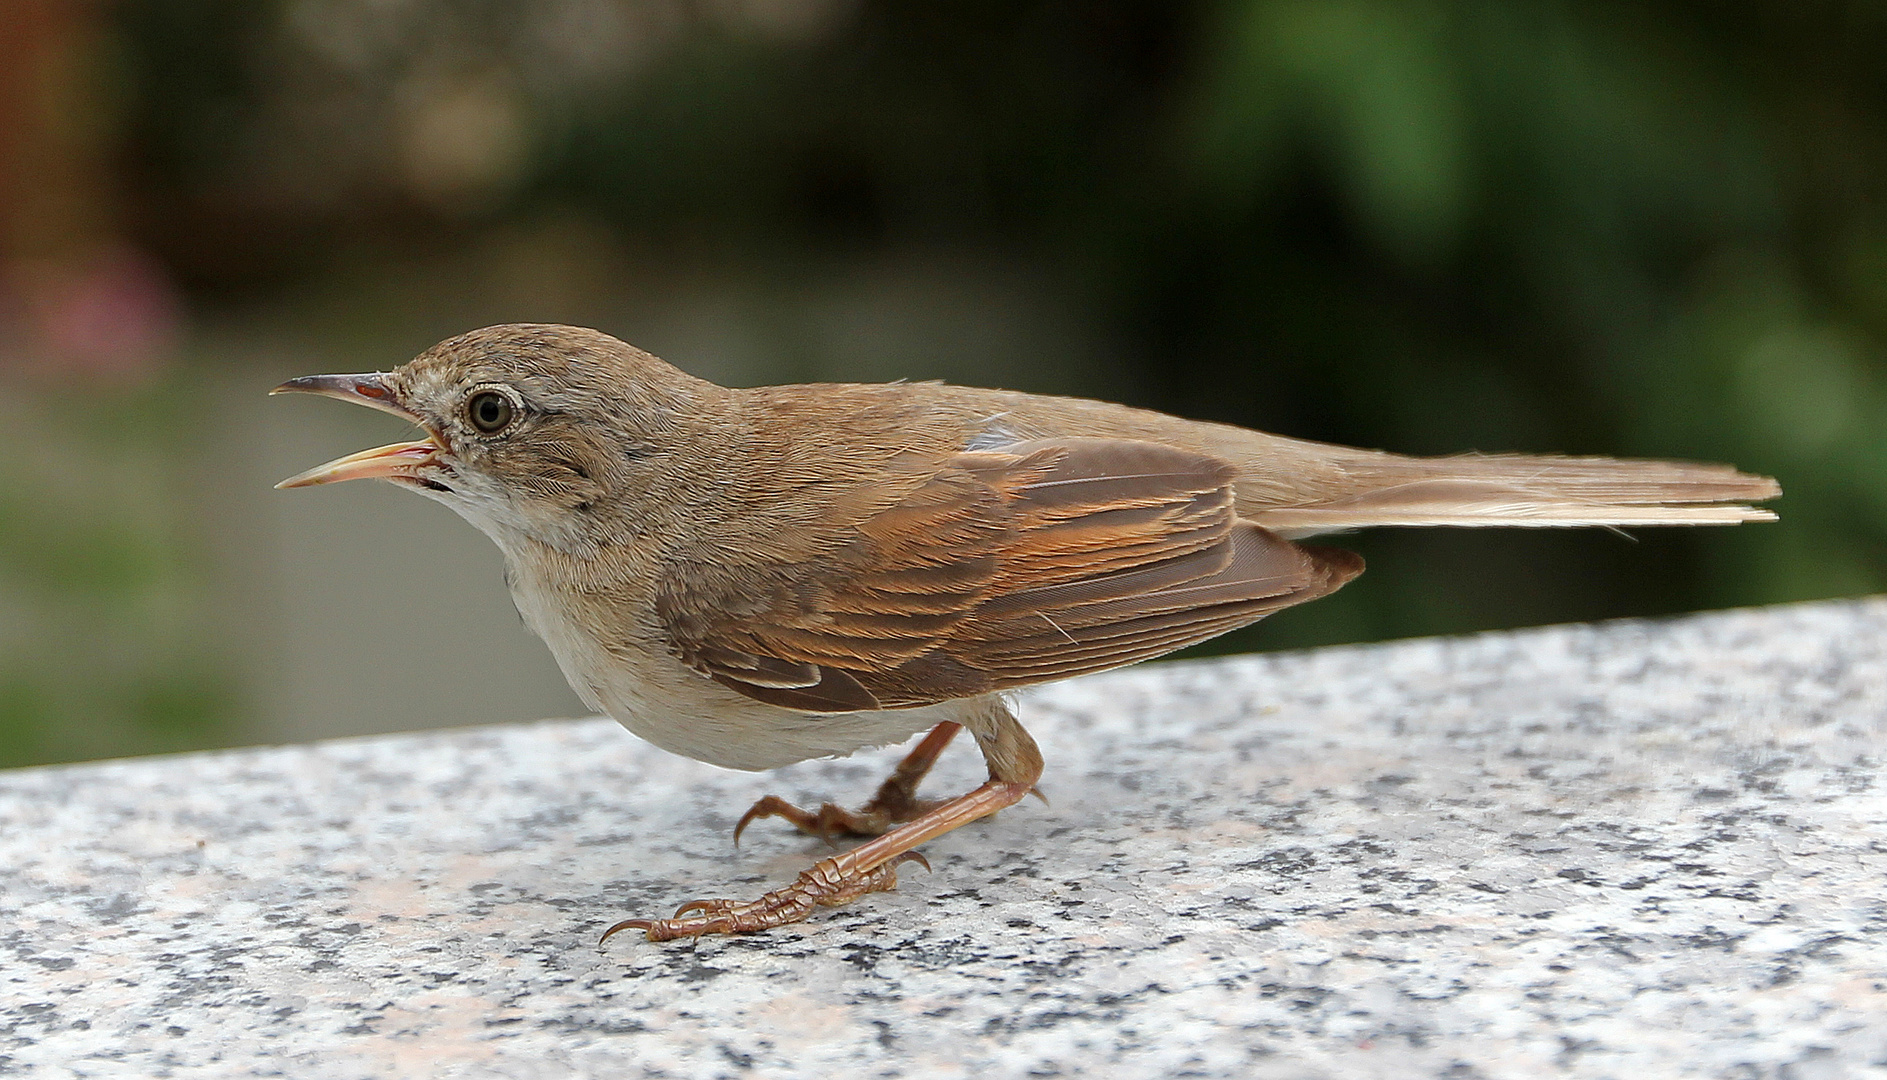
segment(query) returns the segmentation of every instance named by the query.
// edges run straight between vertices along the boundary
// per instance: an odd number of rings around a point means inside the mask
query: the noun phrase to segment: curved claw
[[[762,804],[765,800],[763,799],[748,809],[738,821],[733,831],[733,844],[737,849],[740,845],[740,838],[746,827],[760,816],[759,811]]]
[[[1046,806],[1052,805],[1048,797],[1043,793],[1039,787],[1031,787],[1029,794],[1035,796]]]
[[[627,919],[614,924],[603,933],[597,944],[599,948],[618,932],[629,929],[642,929],[645,933],[653,928],[653,921],[645,919]]]
[[[683,904],[676,910],[671,918],[679,919],[691,912],[701,912],[711,915],[722,913],[734,905],[729,901],[724,899],[696,899]]]
[[[914,862],[920,865],[928,872],[932,872],[931,864],[920,852],[913,850],[897,856],[884,865],[893,869],[907,862]]]

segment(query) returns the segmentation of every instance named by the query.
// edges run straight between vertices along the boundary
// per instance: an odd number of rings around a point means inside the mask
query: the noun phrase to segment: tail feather
[[[1517,455],[1466,455],[1437,458],[1413,458],[1382,454],[1361,454],[1339,463],[1316,494],[1299,490],[1297,502],[1241,507],[1241,516],[1289,537],[1372,526],[1554,527],[1730,524],[1774,520],[1773,512],[1749,504],[1777,497],[1781,489],[1773,479],[1741,473],[1730,466],[1660,461]]]

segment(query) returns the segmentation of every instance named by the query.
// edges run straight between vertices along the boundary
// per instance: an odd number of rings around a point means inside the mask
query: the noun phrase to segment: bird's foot
[[[912,821],[942,805],[944,800],[921,800],[916,797],[917,788],[939,755],[960,729],[960,724],[948,721],[938,724],[898,765],[869,802],[854,812],[828,802],[813,813],[772,795],[762,798],[744,814],[734,829],[734,842],[738,845],[741,834],[752,821],[766,817],[782,817],[806,833],[829,839],[842,835],[879,836],[901,823]]]
[[[742,902],[720,899],[695,900],[681,906],[670,919],[626,919],[606,929],[598,945],[624,929],[641,929],[649,941],[664,941],[715,933],[749,933],[802,921],[818,906],[839,906],[866,894],[893,889],[897,883],[896,866],[912,860],[929,869],[929,863],[918,853],[908,850],[867,869],[859,869],[847,855],[824,859],[802,872],[793,884],[768,892],[756,901]]]
[[[898,824],[912,820],[941,804],[943,800],[919,799],[912,793],[887,781],[874,798],[855,811],[826,802],[816,811],[808,811],[771,794],[762,798],[746,811],[734,829],[734,841],[737,845],[745,828],[755,820],[770,817],[784,818],[803,832],[829,840],[844,835],[871,836],[881,835]]]

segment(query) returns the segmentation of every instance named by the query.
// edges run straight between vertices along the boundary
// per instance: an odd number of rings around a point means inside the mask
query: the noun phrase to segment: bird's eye
[[[486,390],[473,395],[467,403],[467,413],[472,426],[482,433],[493,434],[508,426],[514,418],[515,408],[507,396],[495,390]]]

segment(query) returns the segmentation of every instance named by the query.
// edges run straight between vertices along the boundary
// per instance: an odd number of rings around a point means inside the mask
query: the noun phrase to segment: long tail
[[[1477,454],[1427,458],[1360,452],[1334,462],[1326,458],[1323,489],[1313,494],[1298,488],[1296,502],[1265,505],[1271,499],[1248,499],[1241,484],[1241,516],[1289,537],[1374,526],[1551,527],[1731,524],[1775,520],[1773,511],[1750,505],[1782,494],[1775,479],[1742,473],[1726,465],[1607,458]]]

